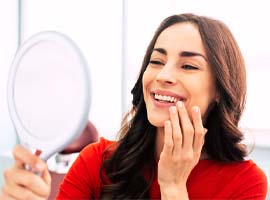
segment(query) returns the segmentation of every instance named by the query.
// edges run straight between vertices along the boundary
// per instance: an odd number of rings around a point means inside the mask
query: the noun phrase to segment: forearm
[[[187,186],[179,187],[173,186],[170,186],[166,187],[161,187],[161,199],[164,200],[186,200],[190,199],[188,197],[188,193],[186,187]]]

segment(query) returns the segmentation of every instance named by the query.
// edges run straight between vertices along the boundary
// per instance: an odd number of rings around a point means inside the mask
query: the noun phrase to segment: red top
[[[251,160],[241,162],[225,164],[218,161],[210,160],[200,160],[191,173],[188,179],[187,185],[187,189],[190,199],[238,199],[236,200],[245,199],[265,199],[267,191],[267,178],[263,171]],[[100,189],[101,183],[99,172],[102,160],[102,154],[106,147],[114,143],[103,138],[101,138],[99,142],[88,145],[80,154],[69,171],[60,187],[60,189],[56,199],[98,199],[101,191]],[[160,199],[160,189],[157,180],[157,174],[150,189],[150,199]]]

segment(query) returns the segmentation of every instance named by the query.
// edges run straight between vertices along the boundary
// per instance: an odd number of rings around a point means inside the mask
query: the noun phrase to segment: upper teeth
[[[169,102],[176,103],[177,102],[177,98],[170,96],[156,94],[155,93],[154,98],[157,100],[168,101]]]

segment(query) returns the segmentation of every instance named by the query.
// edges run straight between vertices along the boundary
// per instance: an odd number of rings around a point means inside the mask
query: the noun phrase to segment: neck
[[[159,127],[158,126],[157,131],[155,150],[156,160],[159,160],[160,155],[163,149],[164,141],[164,129],[163,127]],[[203,160],[210,159],[209,155],[208,155],[204,149],[203,147],[203,149],[200,156],[200,160]]]

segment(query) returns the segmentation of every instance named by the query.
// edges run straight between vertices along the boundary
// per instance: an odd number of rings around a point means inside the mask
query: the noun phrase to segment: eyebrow
[[[199,56],[203,58],[207,61],[206,55],[205,57],[204,55],[197,52],[185,51],[183,51],[179,53],[179,56],[184,57],[190,57]],[[167,51],[165,49],[161,48],[154,48],[153,51],[156,51],[162,54],[167,55]]]

